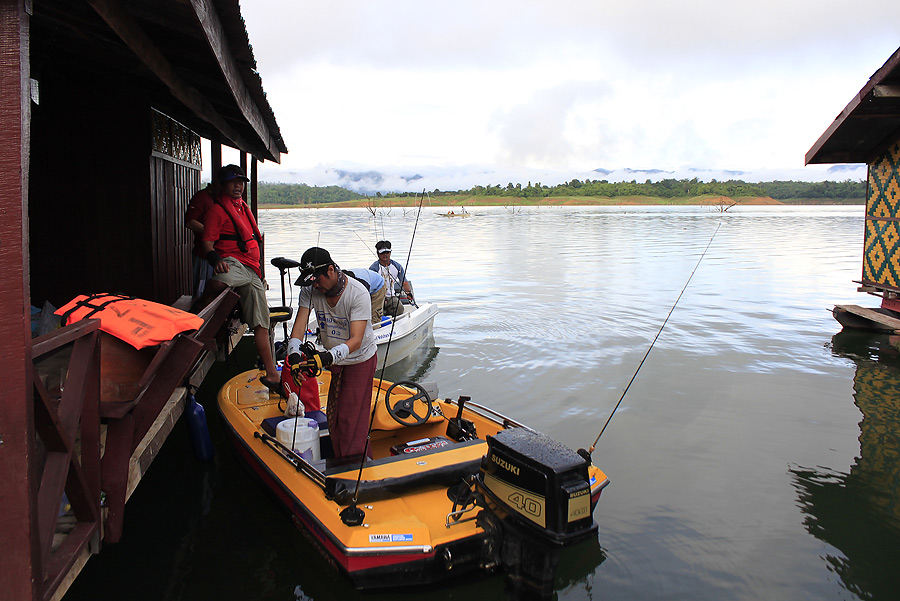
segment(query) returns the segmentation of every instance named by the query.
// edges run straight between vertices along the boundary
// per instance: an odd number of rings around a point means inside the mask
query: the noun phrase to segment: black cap
[[[327,267],[334,264],[328,251],[319,247],[311,247],[305,251],[301,258],[300,265],[301,270],[299,278],[294,283],[302,286],[312,284],[313,278],[327,270]]]
[[[381,254],[383,252],[391,252],[391,245],[390,241],[383,240],[376,243],[376,249],[378,254]]]
[[[242,168],[236,165],[230,164],[220,168],[217,174],[217,179],[221,184],[236,179],[240,179],[245,182],[249,182],[249,180],[246,176]]]

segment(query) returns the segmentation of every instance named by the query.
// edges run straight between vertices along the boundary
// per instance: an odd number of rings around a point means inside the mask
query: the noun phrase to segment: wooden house
[[[880,307],[866,308],[855,305],[839,305],[834,308],[835,318],[844,326],[892,332],[900,331],[900,49],[898,49],[855,96],[807,153],[806,164],[841,163],[866,163],[868,167],[866,214],[862,271],[859,290],[880,297]]]
[[[180,337],[160,349],[142,372],[140,395],[114,407],[99,401],[101,338],[97,320],[85,321],[33,340],[30,309],[48,302],[58,307],[81,293],[115,292],[169,304],[190,293],[190,238],[182,220],[187,201],[200,187],[200,138],[211,140],[213,170],[221,163],[221,145],[237,149],[250,178],[249,199],[254,210],[257,160],[276,161],[287,151],[264,93],[237,0],[0,0],[0,215],[0,325],[0,360],[7,376],[0,402],[0,529],[4,557],[0,564],[0,598],[17,599],[58,599],[85,558],[121,535],[121,517],[137,449],[153,429],[173,390],[182,385],[188,368],[208,349],[214,332]],[[40,361],[65,350],[68,374],[54,383],[38,374]],[[77,520],[69,535],[56,537],[58,506],[65,491]],[[209,331],[222,324],[209,312],[205,316]]]

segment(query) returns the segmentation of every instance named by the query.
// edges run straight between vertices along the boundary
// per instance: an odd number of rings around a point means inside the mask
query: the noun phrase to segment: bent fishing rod
[[[589,455],[594,451],[599,440],[609,424],[626,395],[644,363],[652,350],[655,344],[669,320],[682,296],[687,288],[694,274],[705,256],[715,237],[721,225],[720,221],[690,275],[663,322],[619,399],[607,420],[591,446],[586,452]]]
[[[361,525],[365,515],[364,511],[358,507],[358,495],[361,484],[361,479],[371,439],[371,433],[374,422],[374,418],[380,397],[390,347],[396,322],[396,318],[392,320],[391,331],[385,349],[384,360],[379,377],[375,401],[372,406],[365,444],[358,471],[354,492],[349,505],[340,512],[342,522],[349,526]],[[420,200],[413,231],[409,246],[406,262],[401,279],[400,286],[402,291],[409,263],[425,195],[425,190],[423,190],[422,199]],[[390,285],[386,281],[385,286]]]

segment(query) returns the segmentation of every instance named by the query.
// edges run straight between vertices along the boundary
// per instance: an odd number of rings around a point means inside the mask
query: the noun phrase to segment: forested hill
[[[862,181],[832,181],[816,182],[780,181],[749,183],[737,180],[703,182],[696,179],[668,179],[657,182],[609,182],[605,180],[574,180],[549,187],[538,183],[479,186],[467,190],[449,191],[429,191],[430,196],[458,195],[530,198],[535,201],[540,198],[573,196],[588,197],[628,197],[641,196],[663,198],[691,198],[706,195],[714,195],[734,198],[743,197],[769,197],[782,202],[829,202],[864,201],[866,194],[866,183]],[[363,199],[368,197],[389,198],[416,196],[415,192],[364,194],[336,186],[319,187],[302,184],[262,183],[258,185],[259,205],[315,205]]]
[[[320,187],[302,184],[268,183],[262,182],[258,184],[259,203],[277,205],[305,205],[340,202],[365,198],[365,195],[337,186]]]
[[[866,183],[861,181],[843,181],[807,182],[781,181],[750,183],[737,180],[702,182],[695,178],[690,180],[665,179],[658,182],[610,182],[603,180],[576,180],[553,186],[543,186],[539,183],[524,186],[509,184],[505,187],[495,186],[477,186],[465,192],[472,195],[537,197],[562,196],[646,196],[664,198],[688,198],[706,195],[726,196],[734,198],[767,196],[776,200],[805,199],[865,199]]]

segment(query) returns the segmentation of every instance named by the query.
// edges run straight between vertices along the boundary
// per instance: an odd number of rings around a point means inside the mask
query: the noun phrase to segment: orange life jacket
[[[101,322],[101,330],[126,342],[138,349],[156,345],[172,339],[181,332],[199,329],[204,322],[201,317],[169,306],[129,296],[102,293],[88,296],[79,295],[54,313],[62,316],[61,323],[65,325],[87,318],[98,318]]]

